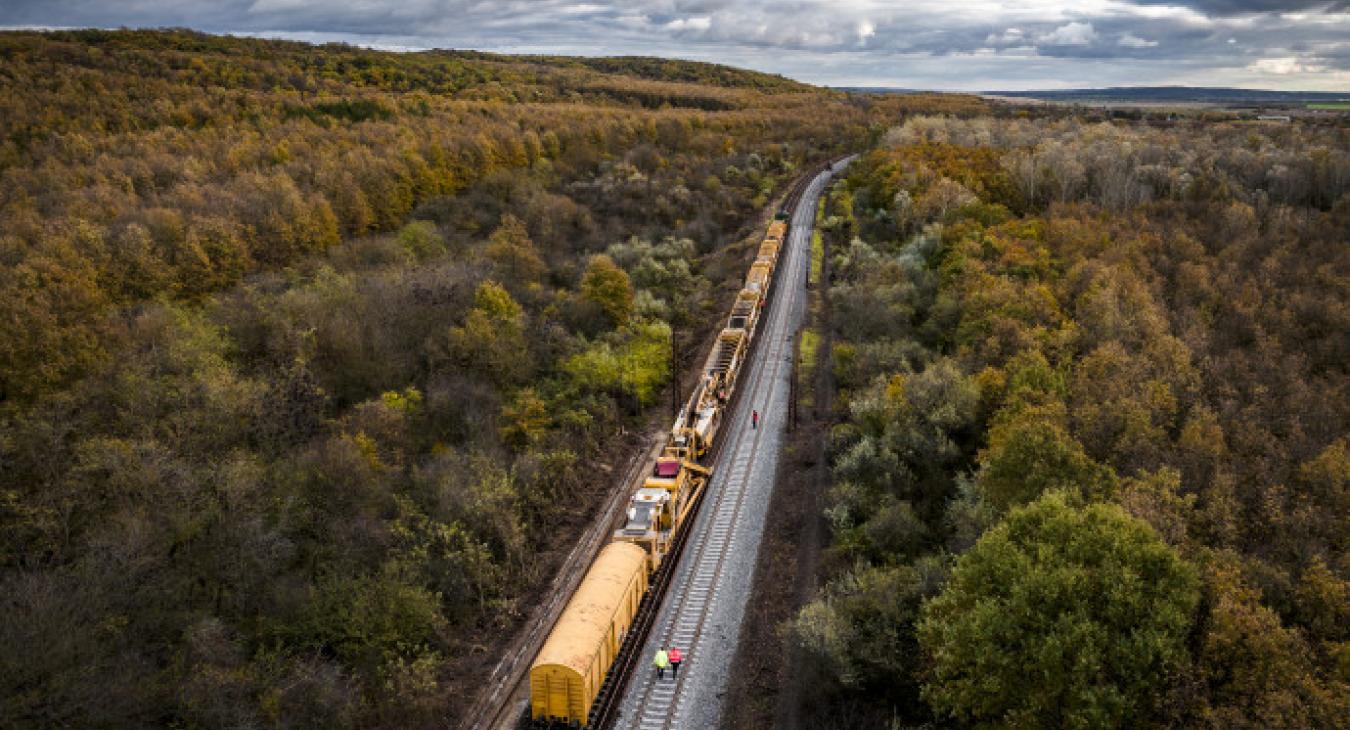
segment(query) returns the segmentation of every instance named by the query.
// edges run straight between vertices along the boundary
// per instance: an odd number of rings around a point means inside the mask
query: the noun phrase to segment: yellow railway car
[[[767,290],[771,272],[769,264],[758,259],[752,266],[746,280],[746,288],[761,292],[761,294]]]
[[[561,615],[530,670],[531,717],[535,719],[587,725],[593,702],[622,644],[648,586],[648,554],[639,545],[623,542],[612,542],[603,549]]]
[[[762,243],[757,256],[758,259],[767,259],[772,260],[776,259],[779,246],[779,241],[772,239],[765,239]]]

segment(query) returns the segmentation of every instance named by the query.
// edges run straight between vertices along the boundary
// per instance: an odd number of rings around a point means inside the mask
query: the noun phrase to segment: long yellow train
[[[699,384],[676,418],[662,452],[652,465],[642,486],[631,495],[625,524],[614,533],[611,543],[603,547],[544,643],[530,670],[530,716],[536,725],[586,727],[592,722],[597,698],[633,624],[653,576],[671,550],[711,477],[711,470],[702,464],[714,443],[765,304],[788,227],[785,214],[781,214],[769,226],[743,286],[703,368]]]

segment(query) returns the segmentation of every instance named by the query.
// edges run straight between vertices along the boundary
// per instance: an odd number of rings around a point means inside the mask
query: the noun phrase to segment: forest
[[[0,616],[0,714],[6,727],[437,728],[458,717],[602,496],[629,436],[665,409],[672,369],[687,366],[736,290],[773,203],[805,167],[875,139],[907,109],[969,113],[983,106],[975,99],[923,96],[865,99],[723,66],[645,59],[573,59],[446,52],[396,53],[168,31],[0,32]]]
[[[799,725],[816,728],[1333,728],[1350,713],[1346,528],[1350,463],[1350,128],[1337,121],[1259,124],[1195,114],[1172,120],[1012,107],[958,95],[842,93],[726,66],[642,58],[593,59],[438,51],[398,53],[177,31],[0,32],[0,688],[5,727],[439,728],[457,720],[607,489],[628,443],[666,413],[673,379],[694,363],[753,258],[766,218],[801,171],[839,153],[864,153],[825,201],[815,335],[831,408],[814,428],[825,453],[819,591],[773,633],[805,678]]]
[[[893,126],[832,190],[822,227],[832,261],[826,308],[817,323],[834,345],[818,357],[831,371],[834,409],[820,426],[829,461],[821,517],[827,536],[816,595],[785,622],[787,649],[802,657],[802,728],[1333,728],[1350,715],[1350,601],[1345,522],[1350,501],[1350,130],[1343,123],[1272,125],[1191,117],[1164,125],[1027,113],[969,118],[919,114]]]

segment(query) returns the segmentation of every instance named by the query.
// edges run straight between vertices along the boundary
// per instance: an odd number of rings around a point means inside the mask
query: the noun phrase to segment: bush
[[[386,571],[376,576],[325,579],[315,588],[301,620],[293,630],[293,641],[301,646],[328,651],[354,666],[374,670],[395,657],[414,658],[437,641],[437,633],[443,625],[439,607],[439,597],[423,589],[405,583]]]

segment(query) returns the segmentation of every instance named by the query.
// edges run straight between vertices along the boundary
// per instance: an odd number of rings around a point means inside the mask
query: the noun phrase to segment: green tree
[[[499,432],[505,442],[519,450],[536,443],[544,436],[550,424],[548,405],[533,388],[523,388],[515,394],[513,401],[504,407],[502,414],[503,425],[499,427]]]
[[[935,594],[945,576],[945,566],[940,559],[930,557],[911,565],[876,567],[861,565],[830,582],[820,598],[804,606],[786,626],[790,639],[830,669],[844,687],[876,693],[896,699],[917,700],[918,689],[915,679],[917,644],[913,630],[923,600]]]
[[[377,575],[325,579],[314,590],[300,623],[294,629],[298,635],[294,637],[302,646],[321,647],[358,666],[375,668],[394,656],[415,656],[435,642],[437,631],[444,623],[439,611],[438,596],[418,587],[406,584],[388,571]]]
[[[625,395],[642,405],[649,404],[669,376],[671,329],[663,322],[645,322],[618,333],[619,340],[617,346],[608,341],[597,342],[588,349],[569,358],[564,364],[564,369],[574,381],[592,390],[609,392],[615,395]]]
[[[1022,411],[1008,421],[995,425],[990,431],[988,448],[982,454],[978,483],[986,498],[998,508],[1005,509],[1034,500],[1049,490],[1069,490],[1091,497],[1103,497],[1113,488],[1116,477],[1110,469],[1093,461],[1085,454],[1081,445],[1044,409],[1035,408]]]
[[[484,281],[475,292],[474,305],[467,315],[463,326],[454,328],[449,335],[453,357],[459,364],[473,368],[497,383],[512,383],[522,378],[529,368],[529,349],[524,337],[525,315],[521,307],[502,286],[493,281]]]
[[[446,253],[445,241],[433,223],[426,221],[413,221],[404,226],[398,234],[398,240],[401,246],[411,254],[417,261],[425,261]]]
[[[620,327],[626,324],[632,314],[634,306],[634,292],[629,276],[606,255],[598,255],[591,258],[580,283],[580,297],[583,302],[599,309],[611,327]]]
[[[1097,728],[1137,726],[1148,717],[1150,697],[1165,683],[1169,670],[1186,660],[1185,641],[1200,594],[1197,573],[1141,521],[1131,518],[1120,507],[1098,504],[1076,509],[1065,495],[1051,492],[1028,506],[1014,510],[956,562],[951,579],[941,594],[924,605],[918,631],[919,642],[933,664],[922,694],[936,710],[979,727],[1038,728]]]

